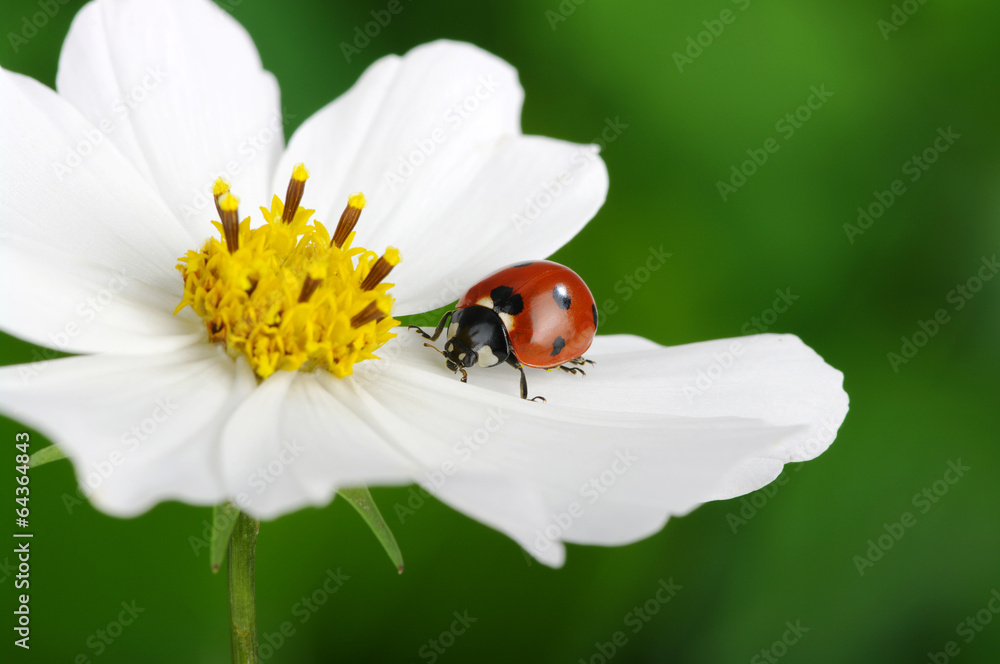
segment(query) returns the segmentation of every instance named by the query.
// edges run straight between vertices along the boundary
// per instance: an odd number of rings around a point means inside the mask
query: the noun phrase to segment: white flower
[[[595,148],[520,133],[519,118],[523,93],[513,67],[468,44],[438,41],[374,63],[347,93],[306,120],[284,147],[278,88],[245,30],[208,1],[97,0],[77,14],[61,54],[56,93],[27,77],[0,71],[3,163],[0,167],[2,329],[23,339],[80,356],[0,369],[0,403],[4,412],[42,431],[72,459],[79,481],[95,505],[113,515],[131,516],[169,498],[206,506],[229,499],[262,519],[330,501],[338,487],[419,482],[445,503],[507,534],[548,565],[563,563],[563,542],[617,545],[648,536],[704,501],[742,495],[774,480],[784,463],[814,458],[831,443],[848,409],[841,376],[796,337],[768,335],[666,348],[633,335],[598,336],[587,356],[598,362],[584,377],[530,370],[530,390],[547,398],[547,404],[519,400],[516,373],[504,368],[473,371],[464,385],[411,333],[404,330],[343,380],[324,371],[279,371],[260,381],[243,354],[233,359],[189,307],[173,315],[185,291],[177,260],[214,233],[212,183],[221,174],[251,208],[282,193],[295,164],[305,162],[312,174],[303,202],[321,221],[334,223],[352,191],[363,191],[369,201],[356,231],[358,245],[401,248],[403,260],[393,273],[396,316],[428,311],[453,301],[482,276],[511,262],[548,256],[574,236],[604,202],[608,176]]]

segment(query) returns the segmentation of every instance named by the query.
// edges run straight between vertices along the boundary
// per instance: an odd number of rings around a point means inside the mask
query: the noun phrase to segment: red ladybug
[[[597,308],[592,294],[582,279],[571,269],[556,263],[542,260],[516,264],[493,273],[469,289],[458,303],[456,310],[445,313],[431,336],[416,326],[409,326],[425,338],[435,342],[447,325],[448,333],[443,352],[447,367],[454,372],[462,372],[462,382],[468,381],[465,368],[473,366],[491,367],[506,362],[521,372],[520,397],[527,400],[527,385],[523,366],[550,369],[558,368],[571,373],[586,373],[577,366],[593,362],[582,357],[592,344],[597,325]]]

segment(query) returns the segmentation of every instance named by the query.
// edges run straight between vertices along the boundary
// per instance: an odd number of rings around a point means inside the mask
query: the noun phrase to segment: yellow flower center
[[[299,207],[308,173],[301,163],[295,168],[283,203],[275,194],[270,209],[260,208],[267,223],[253,230],[248,217],[239,222],[238,201],[229,191],[228,183],[220,178],[213,187],[220,222],[212,222],[220,232],[220,239],[210,238],[200,251],[188,251],[177,266],[184,279],[184,295],[174,314],[189,306],[204,320],[211,341],[223,343],[231,356],[244,355],[261,381],[277,371],[311,370],[320,367],[341,378],[352,373],[354,363],[377,357],[373,352],[395,336],[389,331],[400,323],[390,316],[393,299],[387,292],[393,284],[381,282],[400,260],[399,251],[390,247],[382,257],[362,247],[353,247],[354,227],[366,202],[362,193],[352,195],[332,237],[320,221],[309,221],[314,211]]]

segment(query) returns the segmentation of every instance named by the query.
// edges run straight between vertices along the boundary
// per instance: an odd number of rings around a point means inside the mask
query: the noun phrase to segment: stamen
[[[400,261],[400,255],[399,250],[389,246],[383,256],[379,258],[373,266],[361,285],[362,290],[368,291],[374,288],[385,279],[385,278]]]
[[[350,196],[347,206],[341,216],[332,240],[331,245],[341,248],[349,235],[353,230],[366,203],[366,199],[362,193],[358,192]]]
[[[309,172],[301,162],[295,167],[287,189],[282,217],[282,221],[289,224],[293,219],[301,201],[305,186],[305,182],[309,176]]]
[[[306,275],[298,300],[299,303],[307,302],[315,291],[321,284],[323,281],[322,277],[314,279],[311,275]]]
[[[216,208],[220,218],[222,217],[222,211],[219,205],[219,197],[230,191],[230,185],[228,181],[221,177],[219,177],[215,182],[213,186],[213,195]]]
[[[368,304],[363,310],[351,318],[350,322],[352,327],[356,329],[372,321],[379,320],[387,315],[380,309],[375,301]]]
[[[225,236],[227,247],[230,253],[235,253],[239,247],[239,237],[238,228],[239,224],[238,209],[239,199],[226,191],[217,197],[217,203]]]
[[[279,371],[311,371],[320,368],[339,378],[350,376],[356,363],[379,357],[374,353],[395,335],[391,330],[400,323],[390,316],[394,300],[388,291],[391,284],[382,282],[400,259],[398,250],[387,248],[383,257],[353,243],[354,229],[366,200],[360,193],[351,195],[333,243],[330,231],[318,221],[310,220],[313,211],[301,207],[302,196],[309,173],[301,163],[294,168],[284,203],[277,195],[271,197],[270,209],[261,208],[266,224],[253,228],[239,216],[239,203],[226,180],[218,178],[212,188],[219,221],[212,221],[221,233],[206,241],[201,250],[185,252],[178,267],[184,279],[184,296],[174,313],[189,306],[204,321],[209,341],[223,344],[230,357],[244,356],[260,382]]]

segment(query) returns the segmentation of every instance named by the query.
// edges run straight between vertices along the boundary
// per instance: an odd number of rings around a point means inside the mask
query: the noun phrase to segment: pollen
[[[252,230],[249,216],[239,221],[238,200],[230,191],[229,184],[220,178],[212,188],[220,221],[212,221],[220,236],[210,238],[200,251],[188,251],[177,266],[184,278],[184,295],[174,314],[190,306],[205,323],[210,341],[223,344],[231,357],[245,356],[260,381],[279,371],[324,370],[340,378],[350,375],[356,362],[377,358],[375,351],[395,336],[390,329],[400,324],[390,316],[394,300],[388,292],[393,284],[382,281],[400,260],[398,249],[388,248],[382,255],[353,245],[355,227],[366,202],[362,193],[352,194],[333,236],[320,221],[311,219],[314,211],[300,207],[308,172],[302,164],[296,165],[283,202],[276,194],[269,209],[260,207],[266,223]]]

